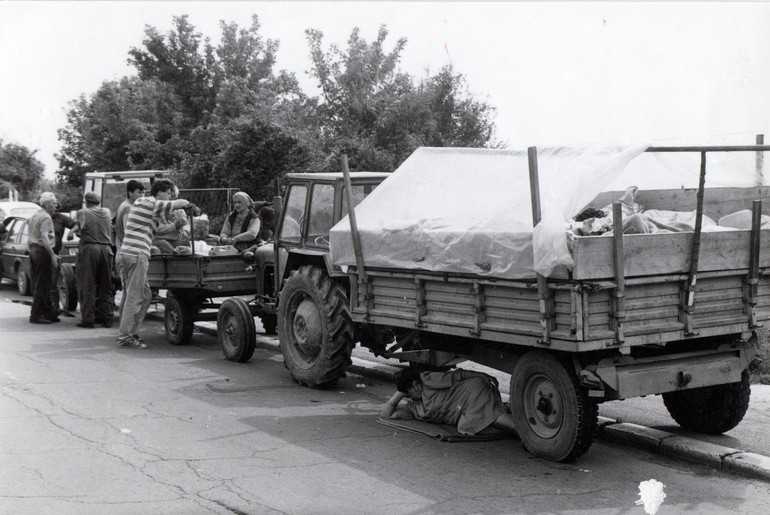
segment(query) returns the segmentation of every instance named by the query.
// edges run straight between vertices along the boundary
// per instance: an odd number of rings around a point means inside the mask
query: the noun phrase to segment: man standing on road
[[[76,221],[72,218],[60,212],[60,205],[57,201],[56,212],[52,217],[55,239],[55,243],[53,249],[55,254],[59,257],[63,244],[63,236],[65,229],[71,229],[77,225]],[[55,316],[61,315],[60,304],[60,299],[58,287],[58,280],[61,269],[60,267],[54,270],[51,285],[51,301]],[[67,313],[66,316],[73,316]]]
[[[167,223],[174,210],[186,208],[191,205],[186,199],[170,200],[174,190],[174,185],[171,181],[160,179],[154,182],[151,188],[151,196],[137,199],[131,207],[126,222],[124,237],[120,249],[120,262],[125,275],[123,287],[125,301],[116,343],[121,347],[146,348],[146,346],[138,335],[138,331],[149,307],[152,297],[147,276],[149,264],[151,244],[159,223]]]
[[[48,324],[61,321],[54,312],[50,293],[53,273],[59,266],[59,258],[54,252],[55,238],[52,217],[55,213],[58,202],[54,194],[50,192],[43,192],[39,201],[41,209],[35,212],[28,220],[28,240],[30,257],[32,286],[34,293],[29,322],[35,324]]]
[[[78,293],[81,310],[81,321],[76,326],[84,328],[93,328],[95,320],[107,327],[111,327],[113,318],[113,302],[114,292],[112,282],[112,267],[113,253],[111,245],[111,214],[109,209],[100,207],[101,197],[96,193],[91,191],[84,194],[85,208],[77,212],[77,222],[80,229],[80,240],[77,270]]]
[[[122,268],[120,256],[120,250],[125,234],[126,222],[130,208],[137,199],[143,197],[146,189],[143,183],[134,179],[127,181],[126,190],[126,194],[127,198],[121,203],[117,210],[115,218],[115,232],[114,243],[116,252],[115,259],[115,264],[121,283],[123,290],[119,310],[119,317],[122,318],[123,311],[126,297],[125,292],[126,277]]]

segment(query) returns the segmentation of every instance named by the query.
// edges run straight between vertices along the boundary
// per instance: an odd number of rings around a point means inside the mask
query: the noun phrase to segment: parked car
[[[21,216],[26,218],[32,215],[36,211],[40,209],[39,205],[31,202],[17,201],[0,201],[0,223],[7,217],[14,216]]]
[[[31,295],[30,276],[31,278],[27,226],[27,216],[7,216],[3,221],[7,231],[0,239],[0,278],[4,277],[16,281],[18,290],[21,295]]]
[[[4,277],[16,282],[18,291],[22,295],[31,295],[31,269],[29,255],[27,216],[8,216],[2,222],[7,230],[0,238],[0,278]],[[62,270],[68,269],[61,274],[64,278],[65,294],[61,295],[62,288],[60,283],[60,298],[63,309],[68,310],[74,309],[73,302],[77,303],[76,296],[74,270],[72,266],[77,258],[77,240],[68,242],[67,237],[69,229],[65,233],[61,256]],[[35,205],[35,211],[40,207]]]

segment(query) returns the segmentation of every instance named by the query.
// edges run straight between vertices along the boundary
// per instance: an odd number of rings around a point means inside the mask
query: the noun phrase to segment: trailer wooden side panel
[[[240,255],[226,256],[153,256],[150,261],[148,271],[148,280],[151,287],[156,288],[174,290],[194,290],[203,295],[220,297],[253,294],[256,290],[256,281],[254,273],[246,271],[246,265]]]

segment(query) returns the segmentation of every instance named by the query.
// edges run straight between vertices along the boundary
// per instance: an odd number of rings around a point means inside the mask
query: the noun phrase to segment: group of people
[[[39,203],[42,208],[29,218],[28,227],[32,283],[34,293],[29,322],[35,324],[50,324],[59,322],[57,276],[59,272],[59,255],[65,226],[80,237],[76,277],[82,319],[76,326],[91,329],[97,324],[112,328],[114,315],[113,269],[119,275],[123,292],[118,312],[120,320],[116,342],[119,347],[147,348],[138,332],[153,298],[147,276],[153,246],[188,244],[191,236],[189,219],[185,209],[198,210],[187,200],[178,198],[179,191],[172,181],[160,179],[153,182],[148,196],[144,183],[129,179],[126,188],[126,199],[120,204],[113,220],[110,209],[101,206],[101,197],[95,192],[85,192],[83,209],[78,210],[74,219],[58,212],[59,204],[53,192],[42,193]],[[244,191],[233,194],[233,209],[216,239],[218,243],[243,250],[271,237],[272,212],[265,205],[258,214],[250,197]]]
[[[125,199],[118,209],[113,223],[109,209],[100,207],[101,200],[98,194],[88,191],[84,196],[85,207],[77,212],[75,220],[57,213],[58,201],[52,193],[41,194],[40,209],[28,221],[34,297],[30,317],[30,323],[52,323],[60,321],[52,303],[51,285],[59,266],[57,247],[61,249],[63,228],[75,229],[80,235],[77,278],[81,315],[79,327],[90,328],[97,322],[111,328],[113,318],[114,294],[112,283],[113,243],[116,250],[114,262],[124,288],[119,311],[120,322],[116,342],[119,347],[147,348],[138,332],[153,297],[147,277],[152,244],[159,238],[173,241],[190,238],[188,218],[184,210],[194,206],[187,200],[177,198],[178,190],[171,181],[160,179],[152,184],[149,196],[145,196],[145,184],[135,180],[128,181]],[[461,369],[444,372],[422,372],[409,368],[400,372],[396,379],[397,391],[383,407],[381,416],[385,418],[413,418],[428,422],[455,426],[460,434],[473,435],[491,427],[516,434],[514,419],[501,399],[496,378],[483,373]],[[233,211],[226,219],[216,242],[243,250],[255,244],[261,238],[270,239],[268,224],[273,218],[262,210],[257,214],[247,193],[239,192],[233,195]],[[408,401],[406,405],[399,405],[404,398]]]

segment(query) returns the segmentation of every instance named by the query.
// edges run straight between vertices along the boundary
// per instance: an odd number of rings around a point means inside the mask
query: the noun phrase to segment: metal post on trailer
[[[358,283],[364,293],[364,319],[369,319],[369,305],[371,298],[371,289],[365,269],[360,237],[357,226],[352,193],[352,187],[348,165],[347,155],[343,154],[340,160],[345,185],[346,199],[348,206],[348,215],[351,232],[351,236],[355,255],[357,270]]]
[[[764,186],[764,153],[758,150],[756,153],[756,160],[757,182],[758,186]],[[756,144],[760,146],[764,145],[764,134],[756,134]]]
[[[540,321],[542,332],[542,340],[539,341],[544,345],[550,345],[551,318],[550,315],[550,294],[546,277],[538,273],[537,276],[537,285],[540,316]],[[530,187],[533,222],[533,227],[537,225],[541,220],[541,209],[537,153],[537,148],[533,146],[528,148],[528,156]]]
[[[625,268],[622,225],[623,221],[622,204],[617,201],[612,204],[613,212],[613,249],[615,280],[616,285],[614,291],[613,314],[617,343],[620,347],[621,354],[630,354],[630,347],[623,345],[624,341],[623,324],[625,317]]]
[[[702,231],[702,224],[706,169],[706,152],[702,150],[701,157],[699,184],[696,205],[696,216],[690,260],[690,268],[685,289],[685,295],[683,308],[685,328],[685,335],[690,336],[697,335],[693,327],[694,299],[698,270],[700,248]]]
[[[694,298],[697,281],[698,264],[702,230],[703,207],[705,188],[706,164],[706,153],[713,152],[756,151],[757,155],[757,170],[760,172],[762,152],[770,150],[770,146],[763,145],[764,139],[762,135],[757,135],[757,145],[749,146],[742,145],[738,146],[699,146],[661,147],[650,147],[645,151],[650,152],[697,152],[701,154],[700,174],[696,208],[696,224],[694,230],[691,252],[690,268],[685,286],[684,298],[681,309],[684,316],[685,332],[686,336],[696,336],[698,332],[694,331],[693,317],[695,302]],[[759,230],[754,233],[753,227],[758,221],[752,218],[752,237],[751,258],[756,260],[756,267],[758,267],[759,257]],[[752,273],[750,269],[747,281],[751,286]],[[753,217],[757,217],[758,213],[753,213]]]
[[[761,226],[762,204],[762,200],[754,200],[752,203],[752,216],[749,259],[749,270],[746,282],[747,288],[747,293],[745,298],[747,314],[749,318],[749,325],[752,329],[762,326],[757,321],[755,308],[757,303],[759,276],[759,267],[761,243]]]

